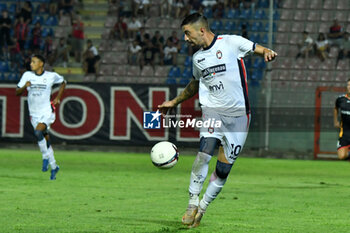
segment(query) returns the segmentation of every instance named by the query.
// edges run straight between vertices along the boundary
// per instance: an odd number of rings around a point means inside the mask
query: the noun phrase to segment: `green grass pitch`
[[[41,156],[38,150],[2,150],[0,152],[0,232],[67,233],[72,232],[87,233],[122,232],[120,233],[143,232],[155,233],[172,232],[228,233],[235,232],[318,232],[350,232],[350,163],[339,161],[312,161],[265,159],[244,158],[244,156],[238,159],[220,195],[209,207],[199,227],[195,229],[188,229],[181,225],[181,218],[188,201],[188,186],[191,167],[194,157],[181,155],[178,163],[173,169],[163,170],[153,167],[148,154],[98,152],[56,151],[56,158],[61,168],[55,181],[49,181],[50,174],[41,172]],[[213,171],[216,159],[214,156],[209,172]]]

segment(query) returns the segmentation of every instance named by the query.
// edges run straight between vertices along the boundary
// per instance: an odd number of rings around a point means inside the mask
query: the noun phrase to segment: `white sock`
[[[201,209],[205,211],[208,206],[217,196],[220,192],[224,185],[227,179],[222,179],[216,175],[215,171],[214,171],[211,176],[211,178],[209,184],[205,193],[202,200],[200,201],[199,205]]]
[[[51,145],[48,149],[48,153],[49,163],[51,167],[52,170],[56,169],[57,165],[54,157],[54,152],[52,148],[52,147]]]
[[[198,197],[201,191],[208,172],[208,165],[210,160],[212,156],[208,154],[202,152],[198,152],[197,156],[193,164],[191,173],[189,189],[190,195],[190,200],[189,204],[193,204],[198,206],[199,199]]]
[[[45,137],[44,139],[43,139],[40,141],[38,141],[38,145],[40,150],[42,154],[42,158],[44,159],[48,159],[49,158],[47,144]]]

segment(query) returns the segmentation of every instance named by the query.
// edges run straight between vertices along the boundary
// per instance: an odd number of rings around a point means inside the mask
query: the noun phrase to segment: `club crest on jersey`
[[[223,58],[222,57],[222,53],[219,49],[216,53],[216,57],[219,59]]]

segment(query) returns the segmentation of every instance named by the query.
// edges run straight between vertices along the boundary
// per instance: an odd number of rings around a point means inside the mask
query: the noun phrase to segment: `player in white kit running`
[[[202,110],[203,121],[210,119],[223,122],[220,128],[206,128],[202,127],[200,131],[200,148],[192,167],[189,189],[190,198],[188,207],[182,219],[183,224],[193,227],[197,227],[208,206],[218,195],[225,183],[232,166],[243,147],[247,136],[250,122],[250,109],[248,97],[247,77],[243,59],[247,54],[256,54],[264,57],[265,62],[273,60],[277,55],[274,51],[259,45],[240,36],[232,35],[216,35],[210,31],[207,19],[199,13],[195,13],[186,17],[181,24],[185,37],[185,41],[192,45],[202,47],[193,56],[193,79],[177,97],[158,106],[164,115],[171,108],[192,97],[199,91],[199,99]],[[208,166],[215,149],[219,145],[223,145],[219,149],[219,153],[215,171],[211,175],[209,184],[203,197],[199,202],[199,196],[208,172]]]
[[[30,64],[32,71],[28,71],[23,74],[20,81],[17,85],[16,94],[18,96],[22,94],[26,89],[28,92],[28,105],[31,123],[34,129],[34,133],[38,141],[38,145],[42,154],[43,161],[42,170],[44,172],[48,171],[49,164],[51,167],[51,174],[50,179],[55,181],[57,172],[59,171],[59,167],[56,163],[53,150],[50,141],[48,131],[50,129],[50,125],[55,121],[55,106],[59,103],[66,85],[66,82],[62,76],[54,72],[44,71],[45,58],[40,55],[33,55]],[[53,84],[60,84],[60,88],[56,97],[51,103],[50,100]]]

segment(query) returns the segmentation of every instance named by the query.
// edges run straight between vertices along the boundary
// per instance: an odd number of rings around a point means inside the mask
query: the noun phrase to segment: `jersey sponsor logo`
[[[219,49],[216,53],[216,57],[219,59],[223,58],[222,57],[222,53]]]
[[[205,60],[205,58],[203,58],[196,61],[198,62],[199,63]]]
[[[225,72],[226,70],[226,65],[224,64],[220,64],[215,66],[209,67],[201,71],[202,73],[202,77],[205,78],[208,76],[212,76],[216,74],[216,73]]]
[[[40,90],[41,89],[46,89],[46,84],[32,84],[30,87],[30,89]]]
[[[209,90],[213,92],[214,91],[220,90],[224,90],[224,86],[222,82],[220,80],[219,85],[215,84],[216,85],[211,85],[209,86]]]

